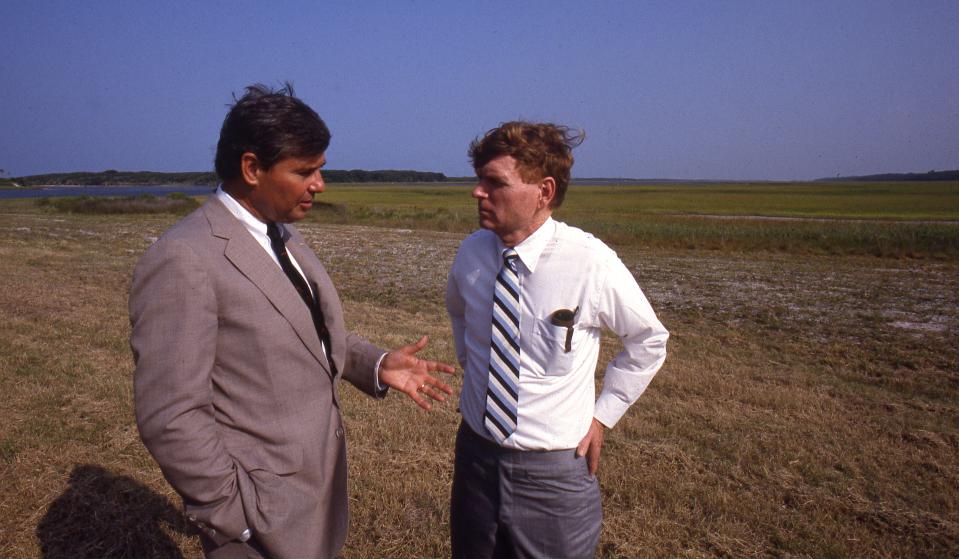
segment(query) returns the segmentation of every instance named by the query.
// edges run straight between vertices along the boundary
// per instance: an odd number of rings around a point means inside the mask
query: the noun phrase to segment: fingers
[[[436,372],[441,372],[447,374],[454,374],[456,369],[452,366],[445,363],[434,361],[429,361],[428,364],[428,370]]]
[[[410,392],[412,393],[407,393],[410,397],[418,406],[427,411],[430,411],[432,407],[428,400],[420,396],[417,391]]]
[[[588,434],[578,445],[575,452],[576,456],[580,458],[585,456],[586,458],[589,474],[594,476],[598,469],[601,450],[601,444],[595,440]]]
[[[431,410],[432,406],[430,400],[444,402],[447,395],[453,395],[453,389],[447,384],[428,373],[437,372],[453,375],[456,368],[443,362],[426,360],[418,358],[414,355],[428,344],[428,337],[424,335],[418,340],[389,353],[382,363],[381,378],[389,385],[408,395],[417,405],[425,410]],[[385,379],[384,371],[389,370],[389,380]]]
[[[416,366],[417,362],[425,365],[428,371],[435,372],[442,372],[448,374],[452,374],[456,371],[454,367],[443,362],[420,359],[415,357],[416,353],[425,348],[428,343],[428,336],[424,335],[417,341],[402,347],[397,351],[415,359],[409,362],[411,366]]]
[[[591,428],[581,440],[577,446],[575,454],[578,457],[582,457],[586,455],[590,448],[592,442],[593,436],[593,431]]]
[[[577,457],[586,457],[588,470],[590,475],[594,476],[598,470],[602,448],[604,435],[602,425],[594,419],[587,433],[577,446],[576,453]]]
[[[421,392],[429,397],[439,401],[445,401],[445,397],[443,393],[450,395],[452,394],[452,389],[447,385],[441,381],[432,377],[428,377],[417,389],[418,392]]]
[[[411,389],[403,390],[418,406],[427,411],[432,410],[432,405],[428,398],[441,402],[445,402],[445,397],[439,390],[452,394],[445,385],[439,381],[430,377],[421,384]],[[424,399],[424,395],[428,397]]]
[[[401,350],[408,355],[412,355],[416,353],[422,349],[427,345],[428,341],[428,336],[424,335],[418,341],[403,347]]]
[[[453,392],[451,387],[447,384],[441,380],[430,375],[426,375],[424,382],[423,380],[424,385],[428,385],[444,392],[447,394],[452,394]]]
[[[590,441],[589,447],[586,453],[586,457],[587,461],[589,474],[594,476],[598,470],[600,459],[602,444],[601,442],[594,439]]]
[[[431,372],[440,372],[446,374],[455,374],[455,367],[445,363],[437,361],[433,361],[420,359],[419,362],[426,366],[426,369]]]

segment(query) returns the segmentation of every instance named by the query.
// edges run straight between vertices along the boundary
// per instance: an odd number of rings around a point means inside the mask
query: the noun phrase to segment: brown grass
[[[959,263],[857,257],[724,253],[689,250],[643,250],[631,245],[617,247],[673,334],[667,363],[646,394],[608,436],[600,474],[605,510],[600,557],[947,557],[959,554]],[[132,363],[127,345],[126,292],[134,260],[175,217],[51,215],[25,202],[3,202],[0,206],[0,499],[0,557],[198,557],[195,535],[179,513],[179,502],[140,443],[131,416]],[[459,418],[452,401],[425,414],[396,394],[379,403],[346,389],[344,405],[350,445],[351,530],[345,557],[447,557],[447,509],[453,435]],[[441,302],[446,270],[460,239],[460,234],[308,223],[302,229],[339,285],[353,329],[379,343],[393,347],[426,332],[431,338],[428,355],[452,362],[453,348]],[[603,360],[616,352],[616,341],[606,340]]]

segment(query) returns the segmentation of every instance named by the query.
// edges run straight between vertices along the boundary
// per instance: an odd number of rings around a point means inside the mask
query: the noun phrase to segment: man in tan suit
[[[135,270],[130,294],[131,344],[136,364],[134,385],[136,418],[143,441],[183,500],[188,517],[200,527],[207,557],[326,558],[338,555],[347,533],[346,452],[337,381],[342,377],[366,393],[381,399],[389,386],[406,393],[419,405],[429,410],[429,398],[442,401],[451,388],[429,373],[454,371],[448,365],[416,358],[427,338],[389,353],[346,331],[339,299],[326,270],[290,223],[305,217],[314,194],[325,190],[321,172],[331,135],[322,120],[287,87],[277,92],[251,85],[225,118],[217,148],[216,169],[223,183],[202,207],[169,229],[141,258]]]

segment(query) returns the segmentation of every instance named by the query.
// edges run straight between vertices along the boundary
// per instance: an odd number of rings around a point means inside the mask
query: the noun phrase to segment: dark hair
[[[556,192],[551,204],[551,208],[559,208],[563,201],[570,179],[570,173],[573,163],[572,149],[582,143],[586,134],[581,131],[572,131],[568,127],[549,123],[532,123],[524,121],[510,121],[490,130],[481,138],[474,139],[469,146],[469,156],[474,169],[478,170],[494,159],[501,156],[511,156],[516,160],[518,169],[523,180],[529,182],[538,181],[550,176],[556,181]]]
[[[245,87],[245,94],[233,104],[222,125],[215,160],[215,171],[222,181],[239,177],[241,156],[246,152],[254,153],[262,166],[267,170],[280,160],[292,157],[305,158],[317,156],[325,152],[330,142],[331,135],[326,125],[316,112],[295,96],[292,85],[287,82],[277,91],[260,84]]]

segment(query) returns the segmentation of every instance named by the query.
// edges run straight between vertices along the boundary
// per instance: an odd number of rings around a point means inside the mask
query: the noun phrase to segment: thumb
[[[581,457],[585,456],[587,450],[589,445],[589,435],[588,435],[582,439],[578,445],[576,449],[576,453],[575,453],[577,457]]]
[[[428,336],[424,335],[417,342],[410,344],[404,348],[404,352],[411,355],[419,351],[424,348],[427,344],[428,340]]]

